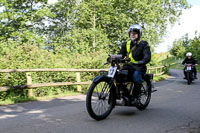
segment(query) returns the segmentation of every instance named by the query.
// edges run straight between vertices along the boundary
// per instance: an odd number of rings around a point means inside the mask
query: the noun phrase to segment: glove
[[[134,64],[138,64],[138,61],[136,61],[132,58],[131,57],[131,62]]]
[[[126,60],[127,60],[128,62],[132,60],[127,56],[125,59]]]

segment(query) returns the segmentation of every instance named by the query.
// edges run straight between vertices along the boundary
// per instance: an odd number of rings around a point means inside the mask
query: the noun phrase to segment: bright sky
[[[51,4],[52,4],[58,1],[59,0],[48,0],[48,3]]]
[[[200,11],[200,0],[188,0],[189,4],[193,5],[192,6],[192,8],[185,10],[183,10],[182,16],[180,18],[179,22],[176,23],[173,27],[169,26],[167,35],[168,36],[164,37],[163,43],[160,44],[155,50],[156,53],[165,52],[167,52],[172,45],[174,40],[180,38],[188,32],[189,38],[193,38],[195,34],[195,31],[199,31],[197,32],[200,33],[200,19],[199,15]]]

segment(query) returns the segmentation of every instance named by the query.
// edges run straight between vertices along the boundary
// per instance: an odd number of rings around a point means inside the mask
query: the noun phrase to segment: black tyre
[[[142,85],[138,100],[138,104],[136,106],[137,109],[142,110],[146,109],[146,108],[150,102],[151,98],[151,93],[152,89],[150,88],[152,88],[150,80],[149,82],[145,81],[144,81]]]
[[[187,79],[186,77],[187,81],[187,84],[190,85],[191,81],[190,77],[190,73],[188,71],[187,73]]]
[[[101,79],[101,80],[95,83],[92,83],[88,91],[86,99],[86,104],[87,110],[89,114],[93,119],[98,120],[102,120],[106,118],[111,112],[115,105],[115,102],[114,89],[111,88],[113,83],[113,82],[109,80],[109,81],[105,79]]]

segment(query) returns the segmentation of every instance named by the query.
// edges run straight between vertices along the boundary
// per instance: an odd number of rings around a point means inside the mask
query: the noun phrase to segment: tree
[[[54,14],[53,16],[48,18],[49,25],[47,30],[46,28],[46,34],[49,41],[48,46],[55,50],[55,47],[59,47],[65,45],[64,38],[65,34],[71,30],[73,26],[72,23],[72,17],[74,13],[74,8],[76,5],[76,0],[61,0],[54,4],[49,6],[50,9],[52,14]]]
[[[199,36],[196,30],[195,35],[196,36],[192,39],[190,39],[188,38],[188,34],[184,35],[183,37],[179,39],[174,41],[173,43],[173,47],[171,48],[170,53],[175,56],[177,56],[183,58],[184,58],[187,52],[192,52],[193,56],[197,58],[197,60],[200,60],[200,54],[199,56],[200,50],[200,34]]]
[[[31,43],[37,43],[38,45],[44,43],[45,40],[43,36],[43,32],[42,32],[45,28],[45,17],[51,16],[52,15],[50,11],[47,7],[47,0],[1,0],[1,2],[0,6],[3,10],[0,14],[1,18],[0,25],[1,29],[0,30],[0,41],[14,41],[20,44],[28,42]]]
[[[200,50],[200,34],[199,37],[196,33],[196,35],[193,40],[192,38],[190,41],[190,45],[187,47],[186,52],[192,52],[193,56],[196,58],[197,58],[198,61],[200,61],[200,54],[199,56]]]
[[[178,57],[182,58],[185,53],[185,47],[183,46],[183,42],[180,38],[179,40],[175,40],[173,43],[173,46],[170,51],[170,54],[175,55],[173,56]]]
[[[97,47],[114,49],[114,51],[119,48],[122,42],[128,39],[127,31],[130,25],[138,23],[144,27],[143,38],[149,42],[152,47],[155,47],[165,34],[168,22],[172,24],[177,20],[180,15],[183,8],[188,8],[188,4],[187,4],[186,0],[181,0],[177,2],[176,0],[138,0],[134,1],[130,0],[109,0],[105,1],[99,0],[83,0],[77,4],[77,7],[74,12],[73,26],[72,31],[76,32],[76,35],[70,32],[66,37],[70,36],[74,39],[73,35],[77,36],[77,46],[79,42],[79,37],[85,37],[85,41],[83,43],[92,48],[99,48]],[[103,36],[103,38],[97,38],[98,34]],[[104,40],[110,40],[108,42],[109,44],[105,43]],[[75,44],[69,44],[71,48]],[[98,43],[98,41],[104,43]]]
[[[61,47],[70,50],[80,49],[79,43],[80,42],[91,50],[95,50],[107,48],[113,50],[112,52],[118,51],[121,43],[128,39],[127,30],[132,24],[139,23],[144,28],[143,39],[147,40],[153,48],[155,47],[165,34],[167,24],[169,23],[173,24],[178,18],[183,8],[189,8],[186,0],[164,0],[109,0],[105,1],[99,0],[84,0],[80,1],[74,0],[61,0],[56,4],[51,6],[47,5],[47,0],[2,0],[0,6],[4,8],[3,12],[0,13],[2,19],[0,23],[1,30],[0,31],[2,41],[12,40],[22,43],[29,41],[29,43],[45,44],[47,43],[55,52],[56,46],[59,50]]]

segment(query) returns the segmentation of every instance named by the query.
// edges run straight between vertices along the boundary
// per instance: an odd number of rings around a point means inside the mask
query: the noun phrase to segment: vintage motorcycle
[[[194,79],[194,75],[192,69],[194,66],[195,65],[190,64],[186,64],[185,68],[184,69],[185,73],[186,71],[186,76],[187,84],[190,85]]]
[[[108,71],[102,71],[100,72],[100,76],[97,76],[93,81],[88,91],[86,99],[86,104],[87,110],[89,114],[93,119],[98,120],[102,120],[106,118],[111,112],[113,108],[117,105],[118,106],[133,106],[140,110],[145,110],[148,105],[150,101],[151,97],[152,90],[153,84],[153,74],[145,74],[143,77],[143,81],[137,104],[135,105],[132,104],[132,95],[134,92],[133,87],[134,89],[134,84],[132,80],[132,76],[133,72],[126,70],[122,69],[122,66],[128,63],[128,60],[124,59],[122,59],[122,55],[110,55],[110,56],[107,60],[107,64],[111,64],[111,66]]]

